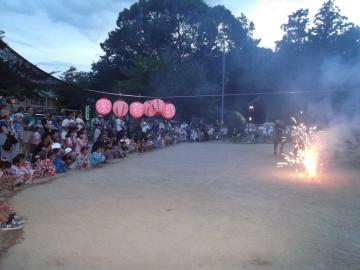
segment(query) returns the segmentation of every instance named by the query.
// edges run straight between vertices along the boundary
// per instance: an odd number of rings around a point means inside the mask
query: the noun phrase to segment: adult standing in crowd
[[[14,113],[13,117],[14,131],[14,135],[17,140],[19,144],[21,144],[23,140],[23,135],[24,131],[23,126],[24,108],[23,107],[19,107],[16,113]]]
[[[66,136],[70,128],[76,125],[74,118],[74,114],[73,112],[69,112],[68,111],[67,116],[62,122],[62,127],[63,129],[61,135],[61,139],[64,140],[66,139]]]
[[[83,119],[83,115],[81,111],[77,113],[77,116],[75,122],[78,129],[79,130],[80,130],[85,127],[85,123]]]
[[[125,124],[123,120],[119,117],[118,116],[115,120],[116,136],[116,138],[117,140],[121,139],[125,131]]]
[[[10,119],[10,112],[5,108],[3,108],[0,113],[1,118],[0,123],[0,144],[1,158],[5,158],[9,161],[10,161],[15,157],[17,153],[16,148],[17,141],[14,135],[14,132],[13,125]]]
[[[61,139],[59,131],[57,129],[53,129],[50,134],[52,141],[55,142],[60,143],[61,141]]]
[[[23,143],[22,148],[23,154],[25,154],[28,158],[33,148],[33,138],[35,129],[37,125],[37,121],[34,115],[34,112],[32,107],[27,107],[26,110],[27,114],[24,116],[23,121],[24,132],[23,137]]]
[[[142,120],[140,126],[141,126],[142,134],[141,139],[147,138],[148,133],[150,129],[151,129],[149,124],[144,120]]]
[[[44,117],[41,121],[42,127],[43,127],[44,133],[50,134],[51,132],[54,128],[52,119],[52,115],[49,112],[45,112]]]

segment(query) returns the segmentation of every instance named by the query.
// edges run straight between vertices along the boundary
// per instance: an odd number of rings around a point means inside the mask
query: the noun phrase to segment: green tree
[[[348,18],[342,15],[339,7],[335,5],[335,0],[328,0],[323,3],[323,5],[315,16],[314,21],[314,26],[310,32],[311,41],[318,47],[322,49],[329,49],[333,48],[336,41],[352,27],[353,27],[353,24],[348,22]]]
[[[113,88],[116,91],[129,93],[138,91],[138,94],[147,95],[151,95],[150,83],[153,76],[157,70],[160,60],[154,57],[150,56],[136,56],[129,64],[129,65],[121,69],[124,79],[117,82]]]
[[[153,0],[147,1],[141,0],[119,14],[116,29],[110,32],[108,38],[100,45],[105,53],[98,62],[93,65],[94,77],[98,83],[112,87],[116,83],[129,77],[124,73],[124,66],[132,65],[138,56],[159,58],[162,52],[169,50],[175,52],[178,60],[191,57],[197,58],[202,64],[212,67],[221,55],[220,51],[214,50],[218,35],[218,28],[221,24],[227,26],[227,38],[237,47],[241,48],[254,41],[251,37],[254,26],[242,16],[240,20],[233,16],[230,11],[221,6],[210,7],[200,0],[186,0],[182,1],[164,0]],[[218,79],[218,69],[209,70],[211,78]]]
[[[281,41],[276,42],[276,51],[285,50],[291,50],[299,52],[303,50],[304,46],[309,40],[309,16],[308,18],[309,10],[307,9],[300,9],[288,16],[288,22],[280,27],[284,31],[284,35]]]
[[[207,73],[203,66],[195,60],[190,58],[186,58],[179,60],[177,53],[171,50],[167,50],[160,54],[159,59],[149,56],[142,56],[136,57],[129,67],[124,68],[123,72],[127,79],[119,81],[113,89],[120,92],[127,92],[136,90],[143,95],[160,96],[173,96],[184,95],[205,94],[210,93],[216,89],[209,81],[207,77]],[[197,100],[187,99],[182,100],[177,99],[176,103],[178,110],[184,117],[190,117],[191,114],[198,114],[201,108],[201,113],[208,113],[212,109],[208,106],[211,102],[198,98]]]
[[[233,80],[242,85],[235,71],[235,65],[231,59],[233,54],[244,56],[247,52],[256,54],[256,47],[260,40],[253,39],[254,24],[246,18],[244,14],[237,18],[223,6],[210,7],[200,0],[186,0],[182,1],[164,0],[153,0],[145,1],[141,0],[119,14],[116,29],[110,32],[108,38],[100,45],[105,53],[98,62],[93,65],[94,86],[104,89],[114,89],[118,91],[134,94],[166,96],[171,93],[178,95],[205,94],[213,91],[220,92],[222,69],[222,58],[224,49],[228,55],[227,69],[235,72],[228,72],[228,76],[234,76]],[[213,100],[206,99],[210,106],[195,106],[199,112],[203,108],[213,107]],[[245,69],[249,62],[244,62],[240,65]],[[185,102],[181,102],[186,106]]]
[[[68,83],[81,88],[88,88],[90,85],[91,74],[89,72],[77,71],[78,70],[74,67],[72,65],[69,69],[62,73],[63,74],[59,77],[63,80]]]
[[[181,61],[178,61],[176,52],[168,50],[161,54],[159,65],[156,71],[153,75],[149,87],[152,94],[159,96],[175,96],[198,95],[216,93],[216,86],[213,85],[208,78],[206,70],[202,64],[192,58],[187,58]],[[175,99],[179,113],[185,117],[190,118],[195,115],[205,115],[214,114],[218,111],[215,105],[216,100],[198,97],[199,98],[193,98]]]
[[[83,109],[84,105],[89,102],[94,102],[96,99],[96,94],[95,94],[86,90],[91,87],[91,73],[87,72],[78,71],[75,67],[71,66],[70,68],[61,74],[60,78],[69,84],[69,87],[58,91],[60,95],[60,102],[64,107]]]

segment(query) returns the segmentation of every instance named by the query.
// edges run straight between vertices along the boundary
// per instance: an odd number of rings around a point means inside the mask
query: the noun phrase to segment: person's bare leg
[[[284,152],[284,144],[282,141],[280,144],[280,154],[283,154]]]
[[[22,152],[26,157],[27,159],[30,155],[31,147],[31,144],[29,143],[23,143],[22,148]]]
[[[4,223],[8,221],[9,217],[9,214],[5,211],[2,209],[0,209],[0,223]]]
[[[274,155],[278,154],[277,153],[278,143],[277,141],[274,141]]]

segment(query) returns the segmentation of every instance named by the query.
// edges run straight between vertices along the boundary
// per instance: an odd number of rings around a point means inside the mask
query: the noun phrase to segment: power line
[[[187,95],[183,95],[161,96],[156,96],[138,95],[134,95],[121,93],[109,92],[102,91],[90,89],[81,89],[85,91],[92,92],[107,95],[140,98],[151,99],[158,98],[165,99],[196,98],[202,98],[221,97],[221,94],[207,94]],[[229,93],[223,95],[225,96],[259,96],[282,95],[287,95],[302,94],[321,93],[325,94],[343,92],[348,92],[353,90],[348,89],[348,90],[319,90],[297,91],[286,91],[264,92],[258,92],[236,93]]]

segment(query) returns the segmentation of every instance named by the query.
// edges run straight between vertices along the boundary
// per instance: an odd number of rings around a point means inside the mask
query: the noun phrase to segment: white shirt
[[[224,128],[220,128],[222,129],[220,130],[222,135],[227,135],[228,131],[229,130],[225,127],[222,127]]]
[[[75,123],[74,119],[66,119],[68,118],[64,119],[62,123],[62,127],[67,127],[75,125]]]
[[[98,128],[96,128],[94,134],[94,141],[98,141],[97,140],[99,137],[101,133],[101,130]]]
[[[80,129],[85,126],[85,124],[83,120],[84,119],[78,118],[77,117],[75,121],[77,126],[79,129]]]
[[[181,126],[182,129],[184,129],[188,127],[189,126],[185,123],[182,123]]]
[[[116,131],[119,132],[122,130],[123,130],[123,128],[124,122],[119,118],[118,117],[115,121]]]
[[[141,125],[143,134],[144,133],[145,133],[150,129],[149,125],[145,122],[142,122]]]
[[[142,132],[145,133],[150,129],[150,128],[147,124],[142,127]]]

